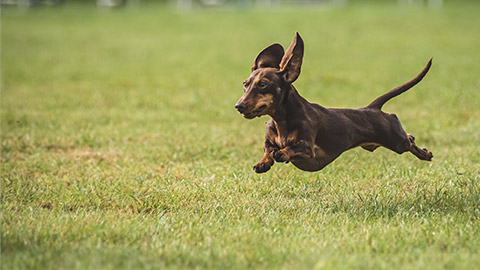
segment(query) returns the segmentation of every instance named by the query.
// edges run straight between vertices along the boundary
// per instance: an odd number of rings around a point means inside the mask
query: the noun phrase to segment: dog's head
[[[261,51],[254,61],[251,75],[243,82],[244,90],[244,94],[234,106],[245,118],[250,119],[268,114],[270,115],[274,114],[276,105],[280,104],[287,91],[291,88],[290,86],[298,77],[300,73],[304,49],[304,45],[303,41],[298,33],[296,33],[294,39],[285,53],[281,44],[273,44]]]

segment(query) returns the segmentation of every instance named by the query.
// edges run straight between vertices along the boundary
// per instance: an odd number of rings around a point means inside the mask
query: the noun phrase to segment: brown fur
[[[235,107],[245,118],[250,119],[268,114],[271,118],[267,124],[264,148],[264,156],[254,168],[257,173],[267,172],[275,162],[291,162],[301,170],[310,171],[316,171],[320,170],[330,163],[346,150],[360,146],[369,151],[373,151],[381,145],[399,154],[409,151],[422,160],[431,160],[433,156],[429,150],[419,148],[415,143],[414,137],[406,133],[402,127],[396,115],[381,111],[383,104],[392,98],[406,91],[420,81],[427,73],[431,65],[431,59],[423,70],[415,78],[403,85],[379,97],[366,107],[358,109],[329,109],[310,102],[301,97],[292,84],[299,76],[302,63],[304,48],[303,41],[297,32],[286,53],[280,44],[273,44],[262,51],[256,58],[252,67],[252,73],[248,79],[244,81],[244,94],[237,103]]]

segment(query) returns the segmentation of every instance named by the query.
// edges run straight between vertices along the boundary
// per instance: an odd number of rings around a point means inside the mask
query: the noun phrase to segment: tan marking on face
[[[274,102],[273,95],[271,94],[259,94],[257,99],[256,106],[254,107],[258,108],[262,106],[262,105],[266,105],[268,109]]]

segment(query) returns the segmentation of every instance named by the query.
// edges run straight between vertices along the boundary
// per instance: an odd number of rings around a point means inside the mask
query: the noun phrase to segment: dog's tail
[[[378,109],[380,110],[385,103],[392,98],[397,96],[408,90],[415,85],[421,81],[429,70],[431,66],[432,62],[431,58],[423,70],[414,78],[408,82],[396,88],[381,96],[377,98],[366,107],[367,108],[371,108]]]

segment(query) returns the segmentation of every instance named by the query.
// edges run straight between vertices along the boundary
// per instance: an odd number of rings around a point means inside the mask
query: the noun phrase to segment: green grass
[[[68,4],[58,8],[38,8],[26,12],[2,7],[1,30],[1,269],[249,269],[476,269],[480,263],[480,37],[480,6],[472,2],[445,3],[441,10],[418,6],[398,8],[393,4],[353,4],[342,9],[320,9],[270,12],[266,11],[175,13],[154,4],[108,11],[96,10],[93,5]],[[288,46],[296,30],[300,32],[306,43],[304,66],[296,87],[308,100],[330,107],[361,107],[392,88],[414,77],[432,56],[435,63],[426,78],[412,90],[386,104],[385,111],[397,113],[407,131],[415,135],[418,143],[436,155],[431,163],[420,161],[410,154],[399,155],[381,148],[373,154],[358,148],[347,152],[319,173],[307,173],[285,164],[275,164],[267,174],[257,175],[250,169],[262,156],[265,117],[247,122],[232,107],[243,92],[241,82],[248,76],[252,60],[261,49],[276,41]]]

